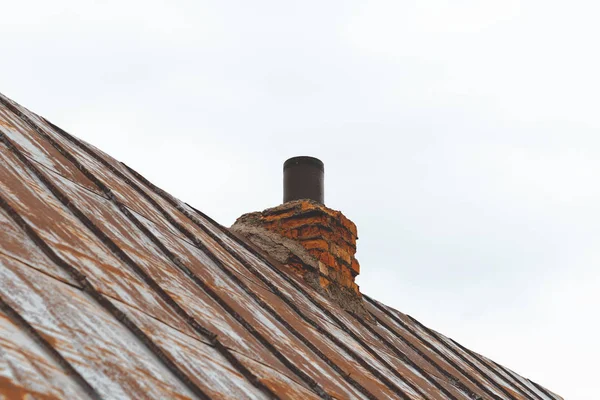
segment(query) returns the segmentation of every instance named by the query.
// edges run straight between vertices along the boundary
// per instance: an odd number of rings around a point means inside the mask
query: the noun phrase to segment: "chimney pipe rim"
[[[283,169],[284,171],[289,168],[298,165],[302,164],[307,165],[312,165],[318,167],[324,173],[324,163],[317,158],[309,156],[298,156],[290,158],[284,162]]]

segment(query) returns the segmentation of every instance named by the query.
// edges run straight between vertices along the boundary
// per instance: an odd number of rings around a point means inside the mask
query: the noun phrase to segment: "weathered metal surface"
[[[224,296],[226,300],[233,299],[231,306],[233,308],[237,307],[241,304],[246,305],[253,304],[252,298],[245,299],[236,299],[236,298],[240,292],[239,288],[230,287],[228,292]],[[218,269],[211,271],[205,267],[199,269],[200,273],[204,273],[204,279],[209,282],[215,280],[215,278],[222,274]],[[311,374],[314,379],[325,382],[323,384],[327,386],[331,386],[331,383],[335,381],[334,377],[324,377],[330,379],[324,379],[323,374],[318,372],[316,370]],[[137,247],[148,248],[144,247],[148,243],[141,243],[141,246],[129,246],[122,244],[120,245],[126,252]],[[289,343],[282,343],[278,349],[283,353],[289,352]],[[268,329],[264,329],[260,334],[267,335],[272,335],[273,333],[270,327]],[[101,220],[104,223],[111,223],[112,216],[109,216]],[[251,326],[261,326],[261,321],[251,321]],[[243,315],[247,310],[236,310],[235,310],[237,314]],[[286,337],[284,329],[283,333],[279,333],[274,337]],[[128,225],[123,222],[117,225],[117,231],[120,227]],[[227,283],[227,276],[222,276],[221,282]],[[138,262],[144,263],[144,259],[137,258],[133,254],[133,258],[136,258]],[[259,311],[258,314],[263,319],[266,317],[261,313],[265,311]],[[181,256],[182,252],[180,248],[179,250],[174,252]],[[313,363],[322,363],[322,361],[317,359],[318,360],[313,360]],[[290,359],[298,353],[286,356]],[[90,209],[89,206],[85,211],[93,211],[94,207]],[[221,287],[212,289],[219,290],[223,290],[222,283]],[[108,229],[107,232],[113,232],[113,229]],[[301,349],[301,344],[297,342],[296,347],[299,345]],[[130,228],[123,229],[130,232]],[[77,195],[73,200],[77,201]],[[156,263],[156,260],[149,265]],[[275,323],[275,321],[271,321],[271,323]],[[160,264],[161,260],[157,262]],[[233,262],[236,260],[229,260]],[[188,263],[190,258],[188,257]]]
[[[490,370],[461,349],[449,339],[438,333],[424,327],[406,315],[383,305],[379,304],[404,325],[434,348],[445,356],[464,371],[473,379],[477,380],[493,395],[500,399],[510,398],[519,399],[527,399],[536,398],[527,393],[524,394],[519,391],[516,386],[510,384],[501,377],[499,369]],[[388,318],[388,321],[395,326],[397,330],[404,329],[392,318]],[[541,399],[548,399],[542,395]]]
[[[275,265],[207,217],[165,193],[96,148],[66,134],[42,118],[0,95],[0,195],[5,204],[0,210],[0,296],[28,326],[46,340],[49,350],[35,341],[27,331],[4,314],[0,314],[0,360],[10,360],[10,370],[0,364],[0,398],[3,393],[29,393],[36,398],[83,398],[94,391],[106,398],[164,398],[259,399],[277,397],[282,399],[345,398],[465,399],[476,398],[543,400],[556,398],[524,378],[421,326],[405,315],[370,300],[366,303],[373,320],[351,315],[280,266]]]
[[[207,267],[197,269],[198,273],[203,276],[203,279],[208,282],[214,282],[216,277],[220,277],[219,282],[223,282],[228,283],[227,276],[223,275],[220,269],[216,267],[210,267],[211,263],[207,263]],[[239,288],[233,287],[223,289],[229,291],[224,296],[225,299],[234,299],[232,306],[234,308],[241,304],[252,304],[252,299],[248,299],[245,301],[236,299],[241,291]],[[213,240],[205,235],[204,240],[208,242],[211,250],[216,250],[215,253],[218,253],[217,258],[226,253],[229,257],[222,261],[229,266],[235,265],[238,263],[216,243],[209,243]],[[171,250],[184,260],[184,264],[194,262],[197,256],[186,256],[186,251],[180,247],[179,248]],[[277,307],[277,303],[281,303],[281,299],[275,297],[270,304],[276,308],[278,313],[280,313],[280,307],[286,306],[281,304]],[[361,377],[369,375],[362,371],[355,371],[351,370],[345,373],[351,372],[355,372],[351,375]],[[324,349],[326,354],[333,354],[337,356],[337,349],[329,347]],[[315,339],[307,339],[314,344],[318,344],[321,340],[318,334],[317,334]],[[396,383],[410,393],[411,389],[407,387],[403,382],[397,381]],[[297,316],[296,318],[287,322],[294,326],[300,326],[297,320]],[[271,334],[271,329],[268,329],[261,333],[268,335]],[[172,244],[177,241],[168,240],[164,243]],[[309,336],[313,333],[304,333],[303,337]],[[245,310],[236,310],[238,313],[243,314]],[[281,347],[287,352],[288,345]],[[369,383],[374,382],[378,380],[368,379]],[[260,321],[257,323],[253,323],[253,325],[260,326]],[[342,369],[346,369],[347,365],[342,364]],[[413,392],[413,396],[417,396],[417,394]],[[199,236],[204,233],[198,232]],[[216,289],[218,290],[224,288],[223,287]],[[197,248],[195,252],[199,252]],[[206,262],[206,256],[204,261]]]
[[[69,362],[100,395],[107,398],[190,399],[196,398],[167,369],[157,362],[156,357],[143,347],[135,336],[126,329],[111,315],[107,313],[86,295],[79,290],[37,272],[31,268],[7,258],[0,258],[0,296],[45,338]]]
[[[367,309],[378,322],[375,328],[379,333],[385,337],[399,349],[410,355],[410,358],[416,362],[434,376],[441,376],[443,380],[464,387],[464,392],[476,394],[480,396],[489,395],[481,390],[467,375],[457,369],[454,365],[439,354],[431,350],[424,341],[400,325],[396,325],[381,311],[367,300]]]
[[[130,270],[101,243],[61,204],[48,192],[41,182],[19,163],[17,159],[4,146],[0,144],[0,189],[2,194],[17,212],[32,225],[39,235],[51,245],[55,252],[89,278],[90,283],[101,292],[147,312],[168,323],[181,329],[186,329],[184,324],[176,319],[174,314],[152,289]]]
[[[141,328],[153,342],[157,344],[170,359],[186,372],[187,377],[194,381],[212,399],[243,398],[256,400],[267,399],[266,395],[257,390],[246,378],[234,369],[226,359],[209,344],[174,329],[163,323],[119,302],[113,301],[113,303]]]
[[[361,331],[361,326],[355,322],[346,322],[346,326],[367,336],[367,340],[371,340],[375,344],[376,350],[391,367],[387,369],[390,379],[395,380],[395,384],[403,390],[413,396],[418,397],[419,395],[406,385],[406,381],[398,380],[394,374],[397,373],[404,377],[414,385],[420,388],[432,398],[437,398],[439,390],[421,376],[420,372],[400,361],[390,354],[386,354],[386,349],[378,346],[380,343],[367,333]],[[380,371],[386,372],[386,368],[378,361],[373,359],[372,354],[367,353],[363,348],[344,331],[333,324],[328,326],[321,324],[325,319],[329,319],[316,307],[301,294],[297,293],[291,301],[295,303],[303,303],[302,310],[312,317],[322,327],[326,330],[330,330],[334,337],[338,338],[347,346],[355,351],[361,359],[368,360],[370,364]],[[287,293],[292,293],[295,291],[289,285],[278,276],[275,275],[270,277],[271,282],[276,282],[280,285],[287,288]],[[268,304],[279,304],[278,312],[285,308],[279,297],[273,295],[271,299],[264,299]],[[292,324],[302,323],[291,311],[286,314],[290,316],[288,320],[292,321]],[[327,354],[337,354],[341,349],[329,348]],[[329,304],[328,306],[335,309],[343,315],[343,312],[337,305]],[[352,359],[346,359],[341,365],[352,363]],[[246,260],[252,262],[256,262],[256,258]],[[363,371],[360,376],[368,376]],[[216,244],[212,248],[220,248]],[[318,344],[319,340],[312,340]],[[262,270],[262,265],[257,267]],[[314,293],[314,296],[321,296]]]
[[[477,357],[489,366],[490,369],[501,375],[514,386],[520,388],[521,393],[527,393],[531,397],[538,399],[554,398],[551,394],[545,393],[526,379],[511,371],[494,363],[494,362],[481,355],[477,354]]]
[[[58,267],[45,255],[41,252],[37,246],[10,217],[5,211],[0,209],[0,232],[2,232],[2,246],[0,249],[0,254],[17,260],[44,273],[75,286],[79,285],[70,276]]]
[[[79,163],[111,190],[115,197],[123,204],[155,225],[160,232],[170,232],[185,239],[185,236],[168,222],[163,215],[148,199],[151,198],[165,206],[164,201],[158,197],[149,195],[145,197],[136,192],[132,186],[115,174],[115,172],[125,174],[121,166],[109,161],[102,159],[110,165],[110,169],[91,156],[80,147],[50,129],[50,126],[44,122],[39,127],[69,153]],[[190,224],[184,217],[179,215],[174,209],[168,214],[175,218],[179,223]],[[256,279],[250,274],[246,274],[246,278],[251,280]],[[246,272],[240,269],[238,273],[244,274]],[[127,176],[134,182],[135,178]],[[232,257],[224,253],[224,257]],[[172,208],[167,205],[167,209]],[[93,190],[98,191],[97,187]]]
[[[32,130],[32,128],[0,104],[0,129],[7,135],[13,139],[15,145],[21,150],[31,159],[47,168],[51,169],[73,181],[91,190],[95,189],[93,185],[77,168],[66,161],[55,148],[51,146]]]
[[[73,186],[69,188],[69,182],[56,175],[54,182],[63,190],[70,190],[70,198],[73,203],[85,209],[85,214],[168,293],[187,309],[191,314],[224,339],[226,345],[251,357],[255,357],[258,361],[284,369],[284,367],[247,333],[234,319],[227,315],[223,309],[193,282],[167,258],[126,218],[122,215],[116,207],[102,197]],[[182,246],[176,249],[179,257],[199,264],[195,269],[203,274],[213,288],[227,287],[227,283],[213,268],[214,274],[207,268],[210,264],[206,257],[201,258],[197,255],[190,255],[186,249],[191,245],[180,241]],[[233,296],[237,303],[244,300],[237,297],[239,292],[229,289],[226,295]],[[163,320],[162,315],[152,314],[155,318]],[[179,330],[189,331],[189,329],[183,329],[178,325]],[[198,255],[199,250],[195,249]]]
[[[48,353],[43,347],[39,344],[21,327],[11,320],[7,314],[0,310],[0,367],[0,399],[24,399],[28,398],[45,399],[89,399],[88,394],[74,382],[72,378]]]

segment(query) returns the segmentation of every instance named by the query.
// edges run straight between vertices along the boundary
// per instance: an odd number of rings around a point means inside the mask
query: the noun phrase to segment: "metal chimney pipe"
[[[284,194],[283,203],[301,199],[310,199],[324,205],[324,166],[323,162],[316,158],[307,156],[300,156],[291,158],[285,161],[283,169],[284,173]]]

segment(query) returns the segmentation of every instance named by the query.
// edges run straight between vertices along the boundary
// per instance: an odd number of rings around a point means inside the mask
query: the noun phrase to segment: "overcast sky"
[[[594,1],[503,0],[313,1],[22,1],[3,2],[0,14],[0,92],[129,165],[166,190],[228,226],[241,214],[277,205],[282,199],[282,162],[290,156],[313,155],[325,161],[327,206],[341,210],[358,225],[358,257],[362,270],[358,280],[362,291],[416,318],[439,331],[570,399],[597,400],[600,315],[600,54],[598,50],[600,5]]]

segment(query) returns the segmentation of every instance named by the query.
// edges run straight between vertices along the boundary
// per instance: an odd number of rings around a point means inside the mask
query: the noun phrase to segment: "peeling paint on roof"
[[[561,400],[547,389],[423,326],[416,320],[365,296],[365,304],[373,320],[350,314],[247,243],[200,212],[160,190],[136,172],[92,146],[72,136],[0,94],[0,352],[0,399],[8,398],[175,399],[489,399]]]

